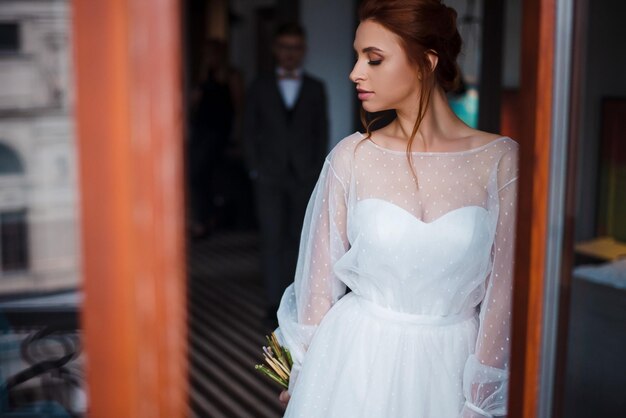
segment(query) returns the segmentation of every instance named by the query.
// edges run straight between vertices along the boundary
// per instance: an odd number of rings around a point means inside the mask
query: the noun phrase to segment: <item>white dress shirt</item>
[[[281,67],[277,67],[276,72],[278,80],[279,89],[281,93],[282,98],[288,109],[292,109],[297,99],[298,95],[302,82],[302,69],[300,68],[294,70],[293,73],[295,73],[295,78],[281,79],[281,76],[287,71]]]

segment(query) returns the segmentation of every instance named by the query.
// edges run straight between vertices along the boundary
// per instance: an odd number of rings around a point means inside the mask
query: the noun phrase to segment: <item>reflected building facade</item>
[[[0,123],[0,295],[57,290],[75,287],[79,280],[76,155],[73,116],[70,3],[66,0],[36,1],[13,0],[0,2]]]

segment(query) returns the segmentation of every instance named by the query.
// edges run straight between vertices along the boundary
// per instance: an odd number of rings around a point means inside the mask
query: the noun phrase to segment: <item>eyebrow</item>
[[[373,46],[368,46],[370,47],[363,48],[362,51],[363,53],[372,52],[383,52],[382,50],[378,48]]]

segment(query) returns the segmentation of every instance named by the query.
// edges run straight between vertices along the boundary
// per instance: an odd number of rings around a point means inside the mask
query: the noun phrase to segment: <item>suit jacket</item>
[[[262,75],[253,82],[248,90],[244,118],[244,130],[243,135],[246,158],[249,170],[258,172],[258,181],[272,183],[305,182],[315,182],[319,174],[328,151],[328,125],[326,95],[323,82],[304,72],[298,96],[292,109],[288,110],[281,95],[275,73]]]

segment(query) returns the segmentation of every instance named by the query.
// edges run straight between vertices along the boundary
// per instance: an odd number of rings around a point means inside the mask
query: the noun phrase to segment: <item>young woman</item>
[[[446,92],[454,88],[459,75],[456,59],[462,44],[456,25],[456,12],[437,0],[373,0],[362,3],[354,44],[357,60],[350,75],[366,113],[395,108],[397,118],[381,129],[348,135],[329,153],[306,212],[295,281],[285,291],[278,312],[278,338],[290,349],[295,361],[289,389],[279,395],[286,408],[285,417],[355,418],[374,417],[428,418],[485,417],[506,415],[509,361],[518,146],[512,139],[471,129],[454,115],[447,103]]]

